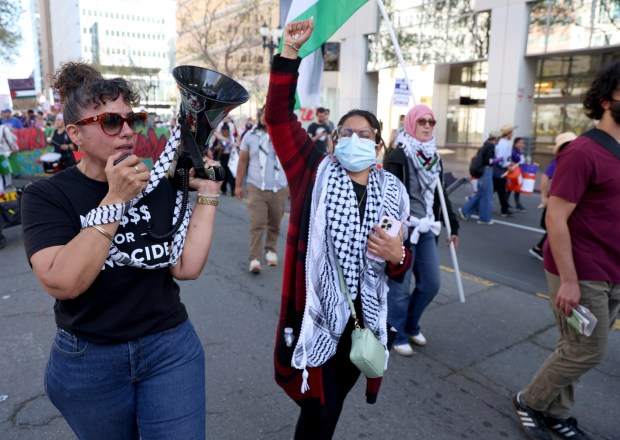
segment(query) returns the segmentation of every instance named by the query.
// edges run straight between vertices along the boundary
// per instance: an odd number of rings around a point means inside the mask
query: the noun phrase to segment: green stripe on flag
[[[365,4],[368,0],[319,0],[291,21],[300,21],[314,17],[315,27],[311,36],[307,42],[303,45],[299,52],[299,57],[302,58],[316,50],[322,46],[359,8]]]

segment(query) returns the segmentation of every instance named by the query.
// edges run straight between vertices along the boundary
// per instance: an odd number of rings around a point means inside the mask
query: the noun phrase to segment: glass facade
[[[561,132],[570,131],[580,134],[592,127],[592,121],[584,115],[581,97],[588,89],[596,72],[605,65],[620,58],[620,52],[607,51],[581,55],[551,56],[537,61],[537,80],[532,125],[536,142],[536,152],[540,154],[551,154],[555,136]]]
[[[446,146],[452,146],[460,144],[469,145],[478,145],[482,144],[485,119],[485,104],[487,93],[486,84],[488,76],[488,63],[484,61],[463,65],[454,65],[450,67],[450,76],[448,92],[448,111],[446,117]]]
[[[490,20],[490,11],[473,13],[474,0],[391,0],[384,2],[391,18],[394,29],[402,51],[404,60],[407,65],[423,65],[482,60],[486,59],[488,55]],[[398,62],[386,23],[382,20],[378,34],[369,35],[369,55],[368,70],[372,71],[396,66]]]
[[[615,59],[620,59],[620,0],[538,0],[527,2],[529,17],[526,53],[514,56],[524,57],[523,62],[536,62],[534,103],[530,141],[536,155],[550,157],[555,135],[565,131],[573,131],[579,134],[591,127],[592,123],[583,113],[581,98],[589,86],[595,73],[604,65]],[[402,50],[405,64],[411,66],[449,66],[448,95],[445,144],[449,147],[480,145],[484,135],[491,11],[474,12],[475,0],[385,0],[386,6]],[[398,67],[398,62],[386,23],[382,20],[377,34],[369,36],[369,58],[367,70],[372,71]]]
[[[620,45],[620,0],[540,0],[532,3],[528,36],[527,55],[605,47],[612,45]]]

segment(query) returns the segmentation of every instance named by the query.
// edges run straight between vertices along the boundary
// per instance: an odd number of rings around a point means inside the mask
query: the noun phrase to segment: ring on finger
[[[139,173],[140,171],[138,167],[138,165],[134,165],[133,168],[135,169],[136,173]]]

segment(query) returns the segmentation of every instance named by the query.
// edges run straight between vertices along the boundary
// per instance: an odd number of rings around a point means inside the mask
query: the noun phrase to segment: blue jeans
[[[466,217],[470,217],[474,213],[478,211],[480,221],[491,222],[492,213],[493,191],[493,179],[492,175],[493,169],[490,167],[486,167],[482,177],[478,179],[478,191],[462,208],[462,212]]]
[[[191,323],[188,319],[178,326],[166,331],[146,336],[126,343],[107,345],[92,344],[61,329],[57,330],[45,374],[45,387],[50,400],[58,409],[79,438],[88,440],[187,439],[205,440],[205,380],[204,351]]]
[[[418,243],[414,245],[410,245],[410,249],[413,255],[413,264],[412,269],[408,270],[401,284],[388,278],[388,323],[395,327],[399,332],[393,344],[398,345],[407,343],[408,335],[416,335],[420,333],[419,321],[424,311],[439,291],[440,283],[439,255],[435,236],[431,231],[420,235]],[[411,275],[415,276],[415,289],[410,293]]]

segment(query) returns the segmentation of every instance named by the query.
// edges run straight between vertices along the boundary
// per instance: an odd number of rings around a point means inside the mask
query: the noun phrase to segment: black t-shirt
[[[117,265],[108,259],[103,266],[100,273],[89,288],[75,299],[67,300],[57,300],[54,307],[57,326],[93,343],[119,343],[171,328],[187,320],[187,312],[180,300],[180,288],[173,278],[169,268],[149,270]],[[74,167],[27,186],[22,197],[22,220],[25,248],[28,259],[38,251],[52,246],[65,245],[81,231],[81,218],[98,205],[108,191],[108,183],[91,180]],[[154,243],[146,237],[146,227],[151,221],[153,233],[162,234],[171,229],[176,193],[168,180],[163,179],[156,188],[131,209],[122,219],[114,240],[119,249],[137,259],[143,258],[154,264],[168,259],[169,243]]]
[[[66,150],[61,149],[59,146],[65,144],[70,146],[72,144],[66,130],[61,133],[58,133],[58,130],[54,130],[51,138],[53,147],[54,147],[54,152],[58,153],[62,156],[60,160],[67,166],[75,165],[75,160],[73,152],[70,148]]]
[[[318,133],[324,133],[324,135],[321,135],[315,142],[316,147],[323,153],[327,153],[328,137],[331,133],[330,132],[330,126],[327,124],[321,124],[314,122],[308,126],[308,132],[311,136],[315,136]]]

